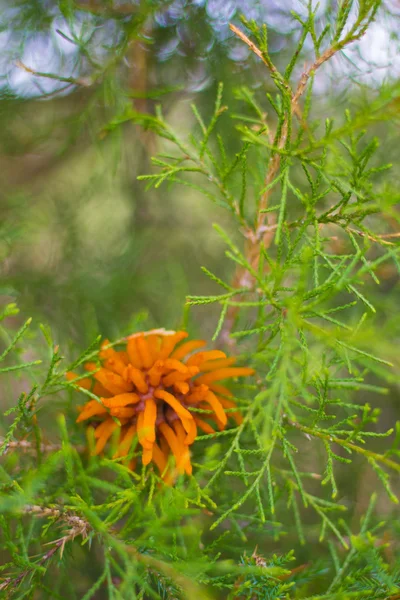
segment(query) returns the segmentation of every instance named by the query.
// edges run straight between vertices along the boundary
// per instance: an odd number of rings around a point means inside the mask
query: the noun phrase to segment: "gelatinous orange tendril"
[[[182,342],[188,335],[184,331],[170,332],[161,329],[131,335],[126,340],[125,348],[116,351],[106,339],[102,345],[99,355],[100,364],[92,362],[84,366],[90,377],[68,372],[67,377],[73,384],[99,396],[99,400],[92,399],[79,409],[77,422],[88,421],[94,429],[95,445],[94,454],[101,454],[109,440],[115,438],[116,446],[115,459],[123,460],[133,470],[137,461],[132,456],[139,442],[143,466],[153,462],[166,482],[171,484],[177,474],[192,474],[190,448],[196,439],[199,431],[208,434],[216,433],[213,425],[222,430],[226,427],[230,416],[240,425],[243,417],[238,410],[232,411],[236,406],[230,391],[218,382],[226,379],[253,374],[253,369],[233,366],[236,358],[229,358],[220,350],[197,351],[206,345],[201,339]]]

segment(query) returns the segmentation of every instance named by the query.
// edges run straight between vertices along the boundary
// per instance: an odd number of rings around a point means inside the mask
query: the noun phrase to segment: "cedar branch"
[[[230,23],[230,29],[239,39],[245,43],[256,56],[260,58],[269,71],[273,80],[284,90],[290,98],[290,107],[284,119],[279,137],[276,144],[276,148],[270,159],[265,179],[265,191],[261,197],[254,226],[249,226],[243,231],[246,239],[245,248],[245,256],[253,271],[257,271],[262,247],[267,250],[272,242],[276,228],[276,214],[270,212],[267,226],[265,210],[268,206],[269,200],[272,193],[272,183],[277,176],[281,165],[281,155],[288,141],[290,123],[293,115],[297,116],[303,129],[307,127],[302,118],[298,103],[306,90],[309,80],[321,66],[346,46],[364,35],[366,29],[357,21],[349,32],[343,39],[336,42],[315,59],[313,63],[305,69],[299,80],[297,87],[293,93],[288,82],[284,79],[268,56],[264,53],[249,39],[247,35],[234,25]],[[229,337],[239,309],[237,306],[230,306],[221,333],[221,341],[232,346],[235,342]],[[245,267],[238,266],[235,271],[232,284],[234,288],[246,286],[251,286],[253,277]]]

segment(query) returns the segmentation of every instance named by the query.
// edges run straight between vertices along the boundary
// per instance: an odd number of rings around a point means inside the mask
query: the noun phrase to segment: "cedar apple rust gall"
[[[224,380],[254,374],[253,368],[234,366],[236,359],[227,357],[221,350],[203,350],[207,342],[200,340],[183,341],[189,336],[185,331],[169,332],[161,329],[133,334],[127,338],[123,348],[115,351],[105,339],[99,354],[100,364],[89,362],[84,365],[90,376],[84,378],[73,372],[67,373],[67,378],[98,396],[99,400],[92,399],[79,408],[78,422],[88,422],[90,427],[95,427],[94,434],[96,442],[94,453],[100,454],[114,433],[119,439],[114,459],[137,455],[136,446],[139,445],[142,464],[154,463],[165,481],[171,483],[177,474],[192,474],[190,447],[195,441],[199,431],[209,434],[224,430],[230,416],[240,425],[242,418],[238,410],[226,413],[226,409],[236,408],[231,391],[219,382]],[[135,469],[138,460],[134,458],[128,461],[130,468]]]

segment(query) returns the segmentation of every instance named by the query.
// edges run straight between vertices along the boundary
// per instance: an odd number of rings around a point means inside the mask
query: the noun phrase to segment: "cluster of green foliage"
[[[378,400],[397,385],[400,368],[394,342],[400,328],[393,293],[382,311],[387,264],[399,270],[397,193],[388,175],[391,165],[382,163],[379,140],[372,134],[375,123],[396,118],[391,89],[369,98],[367,104],[349,106],[332,118],[315,118],[313,85],[319,70],[365,34],[381,9],[379,0],[341,0],[322,29],[312,2],[300,13],[291,15],[301,25],[301,34],[285,68],[277,68],[270,53],[268,28],[244,19],[231,29],[262,67],[267,88],[237,87],[232,98],[235,108],[226,107],[223,84],[218,86],[213,113],[206,118],[195,104],[191,105],[196,125],[189,134],[174,129],[157,106],[154,115],[138,108],[126,94],[107,96],[107,84],[133,40],[145,38],[145,18],[155,10],[152,2],[144,3],[143,18],[125,18],[109,2],[95,19],[116,19],[126,34],[110,45],[101,69],[93,61],[93,49],[75,39],[85,71],[73,79],[45,72],[35,74],[70,86],[81,85],[85,74],[100,82],[86,110],[103,100],[101,140],[131,123],[157,135],[161,148],[153,159],[154,171],[138,177],[150,188],[180,184],[214,203],[219,214],[227,213],[227,226],[214,225],[226,249],[221,275],[202,267],[215,293],[187,296],[178,326],[191,329],[206,309],[216,316],[213,340],[256,369],[256,377],[231,387],[244,418],[242,424],[214,434],[199,436],[193,447],[194,476],[182,476],[173,487],[165,486],[151,466],[133,473],[116,458],[88,456],[83,428],[75,423],[78,387],[64,376],[98,354],[99,335],[78,358],[66,359],[71,349],[57,346],[48,326],[32,327],[31,318],[15,331],[18,309],[9,303],[2,312],[0,371],[8,397],[13,398],[21,380],[25,388],[3,417],[4,433],[0,445],[0,517],[1,545],[0,590],[3,598],[62,599],[220,599],[240,600],[294,598],[319,600],[400,598],[400,563],[396,544],[400,429],[400,424],[381,425]],[[59,8],[67,20],[77,19],[75,2],[62,1]],[[128,326],[134,331],[146,328],[145,315],[138,313]],[[303,69],[304,47],[312,44],[312,61]],[[356,479],[355,490],[346,481]]]

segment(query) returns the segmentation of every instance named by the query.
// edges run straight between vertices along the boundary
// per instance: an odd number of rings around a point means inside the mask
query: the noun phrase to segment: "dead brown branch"
[[[19,60],[18,59],[15,63],[16,66],[26,72],[35,76],[54,80],[60,82],[78,86],[86,87],[90,87],[93,83],[91,79],[85,78],[81,78],[65,77],[57,75],[56,74],[37,71],[29,67]]]
[[[80,517],[67,511],[63,512],[61,509],[49,507],[43,507],[36,505],[26,505],[21,512],[24,514],[30,514],[40,518],[53,518],[60,521],[68,528],[64,535],[58,539],[50,542],[50,548],[41,558],[35,566],[44,566],[58,551],[62,557],[66,544],[72,541],[77,537],[84,539],[88,536],[91,529],[89,523]],[[28,575],[33,571],[34,567],[25,569],[18,575],[14,577],[12,576],[5,578],[0,584],[0,592],[11,588],[15,589],[23,580]]]
[[[36,442],[32,442],[28,440],[15,440],[7,443],[6,445],[5,454],[9,451],[16,450],[20,450],[24,452],[32,452],[36,453],[38,449]],[[55,452],[61,450],[62,446],[61,444],[51,443],[41,443],[39,447],[40,451],[44,453]],[[80,453],[84,452],[86,450],[85,446],[74,446],[75,450]],[[4,439],[0,438],[0,447],[2,447],[5,441]]]

